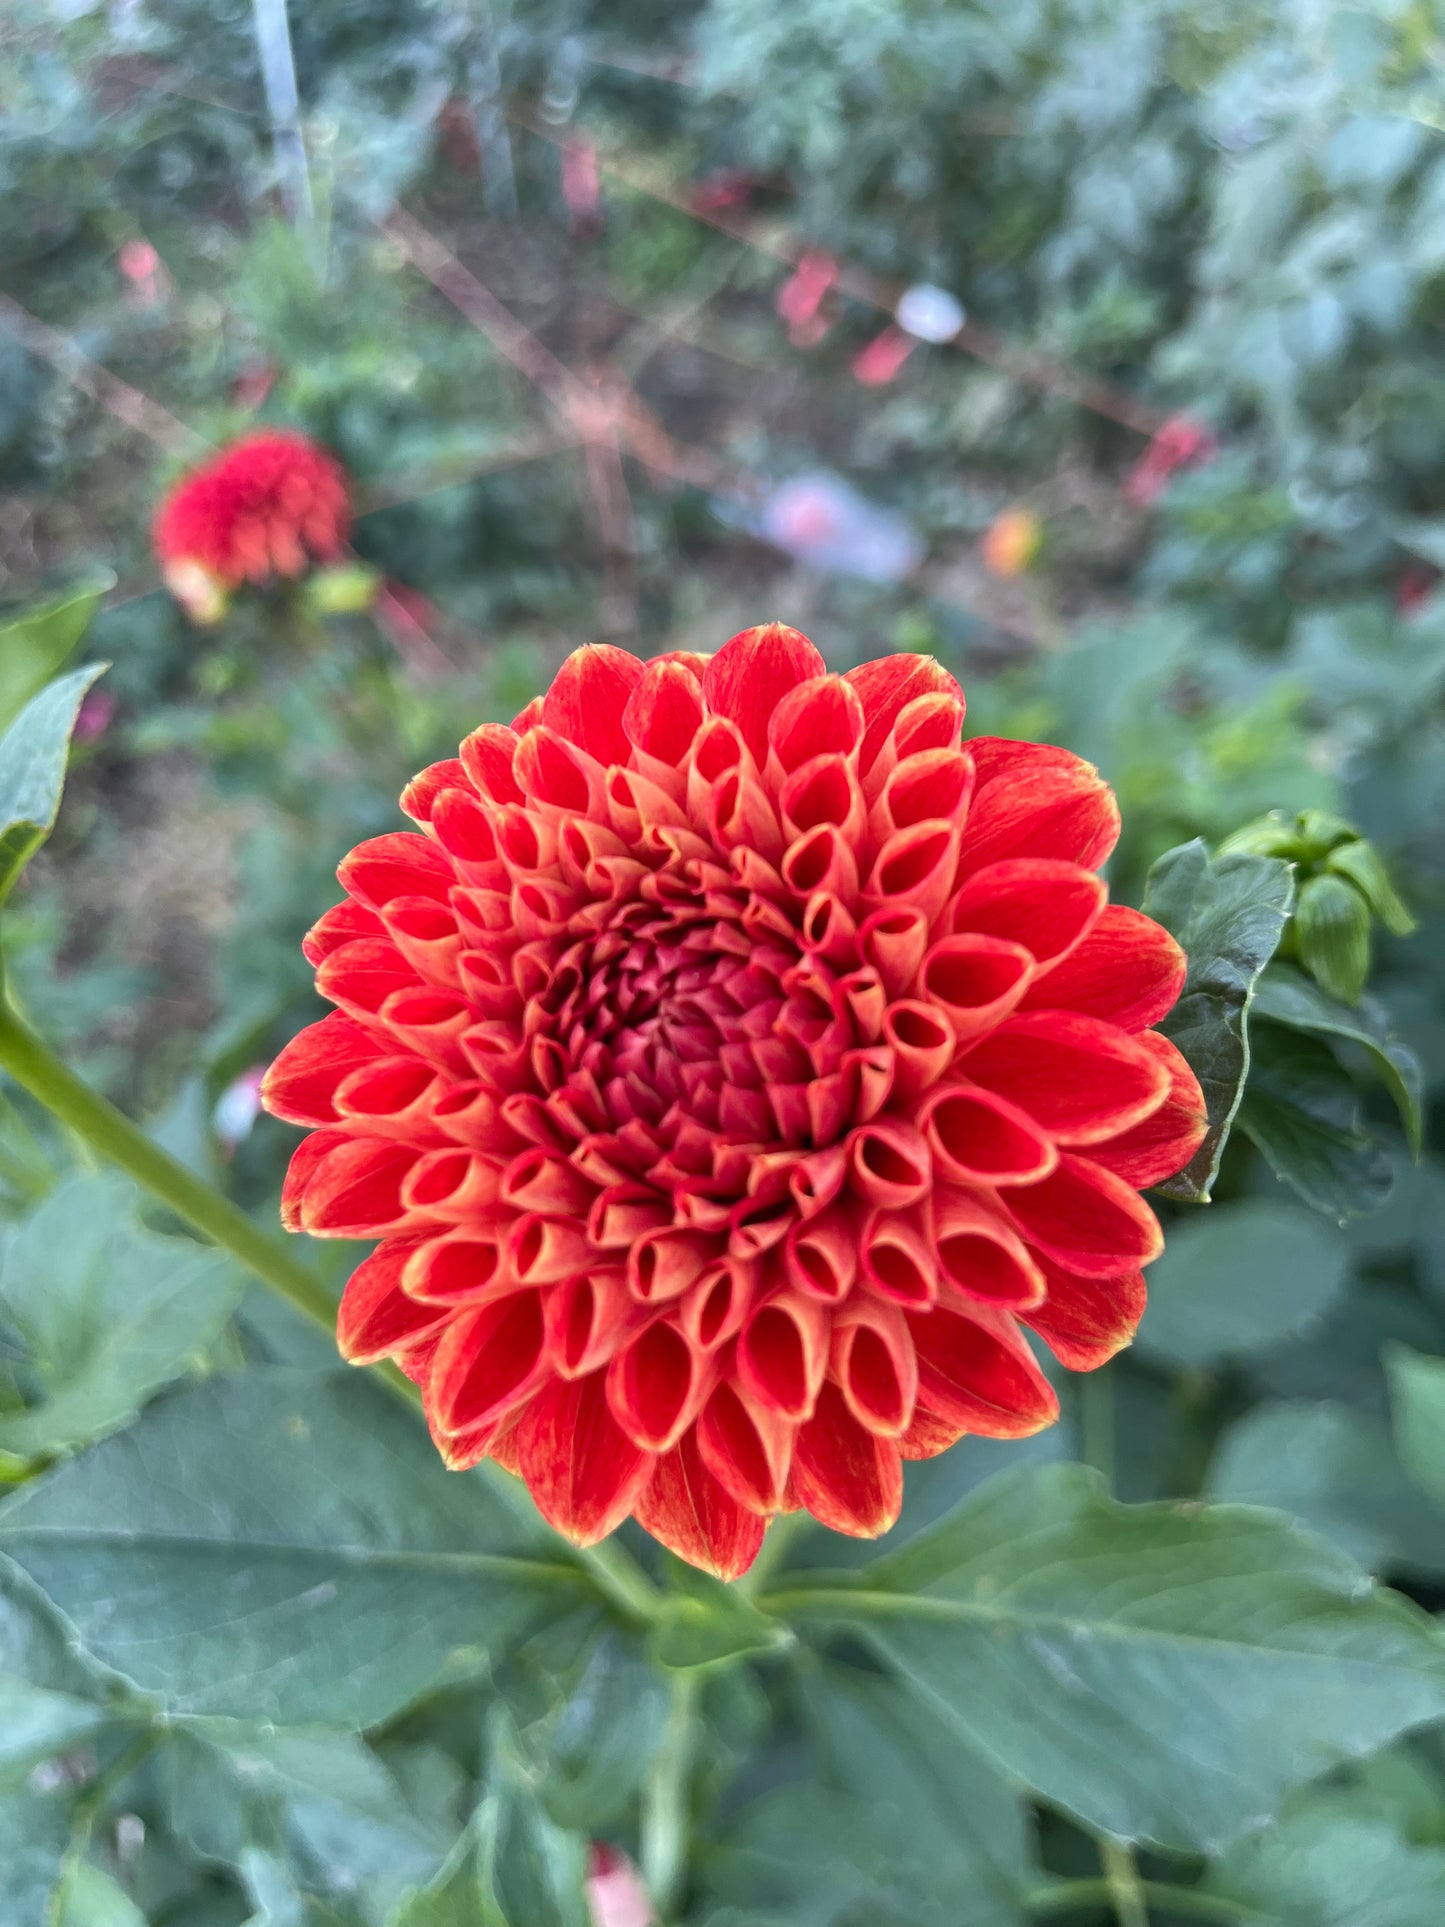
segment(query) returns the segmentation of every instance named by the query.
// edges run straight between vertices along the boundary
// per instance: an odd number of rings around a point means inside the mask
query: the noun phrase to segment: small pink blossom
[[[269,1065],[257,1063],[242,1073],[228,1085],[217,1100],[212,1113],[212,1126],[225,1154],[229,1157],[249,1135],[262,1109],[261,1088]]]
[[[776,312],[787,323],[789,337],[795,346],[811,347],[821,340],[831,324],[821,311],[824,300],[838,279],[838,265],[831,253],[811,249],[800,257],[792,274],[779,290],[775,299]]]
[[[1217,451],[1217,440],[1206,427],[1181,413],[1172,417],[1159,428],[1125,480],[1123,495],[1135,507],[1149,507],[1159,498],[1171,476],[1180,469],[1205,464]]]
[[[886,385],[894,379],[918,343],[897,325],[889,325],[854,356],[851,370],[858,381],[866,385]]]
[[[76,741],[85,744],[93,743],[103,736],[113,720],[117,709],[117,701],[112,693],[102,689],[93,689],[83,698],[77,717],[73,734]]]
[[[626,1855],[607,1843],[594,1842],[590,1848],[588,1872],[585,1885],[592,1927],[656,1927],[657,1916],[641,1876]]]

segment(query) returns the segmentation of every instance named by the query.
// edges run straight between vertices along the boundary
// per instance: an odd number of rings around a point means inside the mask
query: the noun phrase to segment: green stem
[[[330,1335],[335,1330],[336,1304],[324,1285],[302,1264],[212,1186],[186,1168],[67,1067],[17,1013],[0,992],[0,1067],[101,1158],[117,1166],[210,1242],[231,1253],[244,1267]],[[622,1547],[611,1544],[571,1550],[607,1598],[630,1618],[646,1622],[657,1616],[661,1596],[646,1574]],[[392,1391],[420,1410],[421,1390],[393,1364],[372,1366]],[[536,1515],[518,1483],[488,1460],[485,1469],[513,1507],[533,1519]]]
[[[686,1868],[689,1825],[689,1786],[697,1739],[697,1707],[701,1678],[694,1670],[673,1675],[670,1713],[644,1789],[641,1822],[641,1869],[660,1922],[673,1920],[680,1897]]]
[[[1254,1910],[1227,1898],[1194,1888],[1140,1880],[1137,1887],[1141,1899],[1162,1911],[1185,1914],[1201,1920],[1226,1923],[1230,1926],[1260,1918]],[[1041,1915],[1076,1911],[1116,1903],[1116,1887],[1108,1877],[1052,1881],[1024,1895],[1024,1905],[1030,1913]]]
[[[1149,1914],[1143,1886],[1132,1850],[1126,1844],[1102,1837],[1099,1846],[1104,1878],[1109,1890],[1118,1927],[1149,1927]]]

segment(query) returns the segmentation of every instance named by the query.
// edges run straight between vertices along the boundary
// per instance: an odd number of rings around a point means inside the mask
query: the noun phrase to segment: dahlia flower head
[[[182,479],[163,500],[154,524],[154,546],[168,588],[195,622],[214,623],[224,614],[231,594],[246,581],[261,583],[275,576],[299,576],[314,561],[336,561],[346,553],[351,521],[348,483],[344,470],[328,452],[297,431],[262,429],[242,437]]]
[[[738,634],[711,658],[582,648],[510,728],[486,724],[410,784],[401,802],[419,828],[363,842],[339,867],[347,898],[320,918],[304,944],[333,1012],[292,1040],[264,1080],[267,1107],[312,1131],[293,1156],[282,1199],[286,1225],[318,1235],[381,1240],[345,1287],[338,1342],[354,1363],[390,1357],[420,1386],[435,1442],[453,1468],[491,1456],[524,1479],[545,1518],[576,1543],[595,1542],[630,1515],[685,1560],[731,1578],[750,1566],[772,1515],[803,1507],[836,1531],[872,1537],[898,1516],[904,1460],[936,1456],[966,1433],[1017,1438],[1051,1424],[1059,1404],[1023,1328],[1075,1370],[1098,1367],[1132,1337],[1162,1234],[1139,1190],[1177,1172],[1202,1140],[1205,1106],[1189,1065],[1153,1025],[1179,995],[1186,961],[1171,936],[1136,910],[1110,905],[1097,872],[1119,832],[1114,796],[1092,767],[1061,748],[963,734],[962,692],[932,659],[899,654],[835,675],[805,636],[777,624]]]

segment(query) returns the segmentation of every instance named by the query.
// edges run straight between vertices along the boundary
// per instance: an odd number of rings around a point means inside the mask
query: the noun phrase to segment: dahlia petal
[[[424,1140],[434,1135],[431,1126],[432,1101],[441,1081],[435,1067],[408,1054],[372,1058],[350,1071],[336,1088],[332,1102],[336,1121],[366,1128],[368,1135]]]
[[[314,1131],[297,1146],[289,1161],[283,1184],[280,1202],[280,1216],[283,1228],[294,1233],[302,1230],[301,1209],[304,1198],[312,1177],[334,1149],[353,1141],[351,1134],[343,1130],[320,1129]]]
[[[1030,1187],[1055,1169],[1058,1153],[1051,1139],[1026,1112],[986,1090],[961,1082],[936,1087],[925,1099],[918,1116],[938,1174],[959,1183],[989,1186]]]
[[[779,792],[778,803],[789,842],[826,823],[837,828],[846,841],[857,843],[865,827],[866,811],[863,796],[847,756],[834,752],[814,756],[785,779]]]
[[[358,938],[342,946],[325,957],[317,970],[317,987],[320,994],[352,1014],[365,1018],[378,1016],[388,997],[396,990],[421,988],[421,980],[414,969],[387,938]]]
[[[878,1299],[912,1309],[928,1306],[936,1299],[938,1290],[936,1253],[920,1213],[878,1210],[869,1214],[861,1232],[859,1261],[864,1288]]]
[[[1030,952],[1041,969],[1056,963],[1082,942],[1104,911],[1107,892],[1102,880],[1091,871],[1074,864],[1043,858],[1012,858],[975,870],[962,887],[953,903],[952,924],[955,932],[974,932],[1018,943]]]
[[[920,907],[884,907],[876,910],[865,919],[859,930],[859,949],[877,973],[889,998],[903,997],[912,990],[928,946],[930,918]]]
[[[334,951],[358,938],[385,935],[385,927],[379,915],[368,907],[349,898],[325,911],[302,941],[303,956],[315,967]]]
[[[515,760],[521,739],[514,730],[502,724],[482,724],[462,741],[459,751],[459,758],[471,782],[483,797],[496,806],[523,802],[523,793],[515,775]]]
[[[674,767],[680,765],[704,718],[699,678],[680,662],[657,658],[647,664],[628,701],[622,720],[625,735],[638,751],[664,765]],[[626,756],[612,760],[625,763]]]
[[[868,878],[862,902],[870,909],[895,910],[902,906],[917,909],[930,924],[937,918],[952,891],[958,857],[959,831],[946,821],[924,822],[912,825],[890,836],[879,849]]]
[[[1030,987],[1022,1008],[1067,1008],[1111,1022],[1128,1032],[1140,1031],[1155,1023],[1173,1007],[1183,987],[1188,961],[1174,938],[1155,921],[1126,906],[1108,905],[1084,940],[1045,976]]]
[[[888,1530],[898,1520],[903,1494],[901,1455],[896,1444],[862,1425],[850,1410],[837,1386],[826,1384],[813,1417],[800,1428],[794,1450],[790,1494],[828,1528],[858,1537],[873,1538]]]
[[[704,1351],[716,1349],[735,1336],[745,1321],[759,1288],[756,1267],[747,1261],[731,1258],[709,1268],[678,1302],[677,1317],[679,1327],[690,1342]]]
[[[1087,869],[1097,868],[1107,857],[1116,843],[1121,822],[1113,794],[1090,764],[1072,758],[1073,767],[1053,766],[1034,774],[1005,775],[975,788],[957,873],[960,883],[983,867],[1008,859],[1041,858],[1065,861]]]
[[[893,834],[929,820],[943,819],[962,825],[974,782],[973,762],[965,752],[952,748],[937,748],[907,756],[893,768],[872,806],[869,821],[870,834],[879,845]]]
[[[862,705],[855,690],[843,676],[825,675],[800,683],[781,699],[768,722],[768,740],[771,750],[770,767],[774,767],[779,777],[787,777],[817,756],[834,754],[856,760],[856,755],[865,727]]]
[[[756,1513],[771,1514],[787,1509],[788,1478],[796,1424],[775,1409],[751,1398],[724,1378],[715,1388],[697,1421],[696,1436],[704,1464],[739,1504]]]
[[[449,908],[431,897],[395,897],[387,906],[383,919],[386,931],[402,956],[423,979],[441,988],[459,988],[458,961],[463,944],[455,916]]]
[[[793,1419],[803,1419],[812,1411],[828,1362],[830,1320],[817,1298],[804,1293],[784,1293],[769,1298],[754,1309],[739,1338],[736,1361],[740,1383],[756,1400]]]
[[[933,1235],[940,1274],[952,1291],[969,1299],[1018,1312],[1042,1303],[1045,1290],[1045,1275],[1022,1241],[979,1192],[948,1185],[938,1187],[930,1201]]]
[[[849,1134],[848,1145],[850,1181],[854,1194],[868,1206],[897,1210],[920,1201],[927,1193],[931,1180],[931,1162],[928,1146],[917,1125],[904,1118],[883,1116]]]
[[[484,1295],[513,1287],[505,1272],[500,1237],[448,1234],[411,1244],[401,1277],[402,1289],[420,1304],[453,1308],[478,1301]]]
[[[494,1163],[458,1146],[422,1153],[405,1173],[400,1192],[403,1213],[419,1221],[442,1219],[460,1221],[473,1218],[495,1204],[499,1193],[498,1173]]]
[[[899,1000],[888,1007],[884,1019],[884,1039],[894,1058],[893,1092],[904,1102],[936,1083],[946,1071],[958,1047],[952,1024],[934,1006],[918,1000]]]
[[[913,1416],[907,1429],[898,1441],[901,1458],[905,1461],[917,1461],[930,1459],[951,1448],[969,1429],[962,1424],[946,1420],[927,1407],[920,1399],[915,1405]]]
[[[1162,1248],[1162,1234],[1153,1213],[1130,1185],[1087,1158],[1073,1153],[1062,1153],[1056,1169],[1039,1182],[1009,1190],[1004,1206],[1024,1239],[1066,1268],[1086,1277],[1106,1278],[1152,1262]]]
[[[429,766],[410,781],[402,792],[400,803],[403,812],[420,824],[428,824],[437,798],[448,789],[466,790],[470,785],[470,777],[459,757],[439,761]]]
[[[656,1456],[636,1445],[617,1423],[607,1403],[603,1373],[575,1381],[559,1380],[547,1385],[531,1400],[514,1428],[515,1451],[521,1475],[545,1520],[573,1543],[588,1546],[607,1536],[626,1518],[651,1476]]]
[[[644,664],[628,652],[610,645],[585,645],[566,659],[545,696],[541,721],[580,748],[602,765],[627,763],[632,745],[624,725],[625,710],[644,673]]]
[[[735,634],[707,663],[701,688],[708,713],[735,721],[756,763],[761,767],[767,757],[769,721],[781,700],[796,686],[827,674],[825,661],[810,641],[797,631],[775,622]]]
[[[521,712],[514,718],[510,727],[519,738],[527,734],[542,722],[546,697],[539,694],[531,699]]]
[[[1046,1295],[1042,1303],[1021,1315],[1061,1362],[1071,1370],[1090,1371],[1102,1365],[1130,1343],[1145,1309],[1146,1289],[1142,1271],[1132,1270],[1110,1279],[1084,1278],[1041,1257],[1039,1261],[1046,1283]]]
[[[338,866],[337,875],[346,893],[380,911],[395,897],[433,897],[446,904],[456,874],[442,851],[429,839],[416,832],[400,831],[373,838],[355,847]]]
[[[722,1243],[710,1233],[673,1227],[646,1234],[629,1250],[626,1267],[629,1290],[638,1301],[656,1306],[681,1296],[723,1258]]]
[[[859,878],[854,846],[835,825],[823,824],[803,834],[789,846],[783,856],[780,871],[782,879],[797,896],[806,900],[821,892],[836,897],[850,908],[856,902]]]
[[[261,1085],[262,1100],[271,1114],[297,1125],[314,1126],[340,1122],[334,1101],[337,1088],[356,1071],[385,1057],[385,1045],[374,1035],[340,1012],[333,1012],[295,1035],[270,1064]]]
[[[449,1316],[446,1308],[414,1301],[402,1288],[401,1275],[413,1248],[412,1240],[386,1241],[351,1274],[338,1307],[337,1340],[340,1353],[350,1364],[370,1364],[437,1328]]]
[[[487,1423],[522,1404],[540,1385],[547,1369],[545,1318],[541,1293],[524,1289],[491,1298],[480,1306],[454,1316],[441,1337],[429,1382],[430,1405],[443,1429],[452,1434]]]
[[[783,1249],[784,1272],[790,1286],[797,1292],[831,1304],[842,1301],[850,1291],[857,1271],[858,1247],[856,1224],[847,1205],[834,1205],[806,1221],[795,1221],[788,1230]]]
[[[802,919],[801,930],[804,949],[827,963],[846,963],[858,955],[858,927],[852,912],[835,892],[820,889],[809,897]]]
[[[1176,1047],[1158,1032],[1148,1031],[1138,1034],[1137,1043],[1148,1050],[1170,1079],[1165,1101],[1145,1120],[1113,1137],[1089,1147],[1090,1158],[1140,1190],[1161,1183],[1186,1166],[1203,1141],[1209,1127],[1204,1099],[1193,1071]]]
[[[506,882],[506,871],[500,860],[494,812],[496,806],[485,805],[471,789],[449,788],[435,798],[429,824],[438,842],[449,856],[457,860],[452,880],[499,886]]]
[[[1057,1420],[1058,1399],[1010,1319],[981,1308],[967,1315],[941,1305],[908,1319],[919,1360],[919,1403],[945,1423],[981,1436],[1004,1438],[1027,1437]]]
[[[513,770],[529,805],[582,816],[604,817],[604,766],[558,732],[544,724],[526,735],[518,749]]]
[[[1092,1144],[1131,1128],[1159,1109],[1169,1089],[1169,1070],[1142,1042],[1110,1024],[1071,1011],[1059,1010],[1014,1016],[968,1051],[962,1067],[966,1077],[1027,1112],[1058,1144],[1074,1146]]]
[[[299,1225],[313,1236],[368,1238],[406,1228],[412,1216],[403,1201],[403,1182],[418,1161],[418,1151],[404,1143],[370,1138],[348,1138],[330,1150],[309,1175],[299,1209]]]
[[[656,1459],[649,1484],[636,1500],[636,1516],[645,1529],[680,1558],[725,1580],[737,1579],[750,1568],[762,1545],[767,1523],[757,1512],[740,1506],[712,1474],[701,1457],[695,1430],[689,1431],[671,1451]]]
[[[955,679],[932,658],[917,655],[899,654],[867,662],[845,673],[845,679],[860,698],[865,720],[865,731],[860,750],[860,771],[867,773],[903,710],[917,697],[940,692],[963,703],[963,694]]]
[[[532,1213],[511,1221],[506,1244],[507,1262],[512,1275],[520,1282],[530,1285],[554,1284],[578,1273],[596,1260],[583,1226],[572,1219],[548,1219]]]
[[[946,1018],[958,1044],[971,1044],[998,1026],[1022,1001],[1034,974],[1034,957],[1021,945],[995,937],[973,934],[944,937],[929,948],[919,974],[919,986],[924,999]]]
[[[896,1306],[877,1301],[861,1300],[847,1308],[834,1325],[829,1373],[856,1421],[876,1436],[896,1439],[906,1432],[913,1415],[918,1386],[917,1354],[904,1316]]]
[[[645,1326],[612,1360],[606,1376],[606,1392],[612,1414],[623,1430],[636,1444],[652,1452],[669,1452],[691,1426],[715,1378],[715,1364],[710,1354],[691,1345],[677,1326],[660,1318]]]

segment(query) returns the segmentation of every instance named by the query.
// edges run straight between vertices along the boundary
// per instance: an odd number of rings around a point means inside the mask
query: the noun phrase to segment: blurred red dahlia
[[[154,524],[154,547],[168,587],[195,621],[216,621],[224,612],[229,594],[247,580],[262,582],[274,574],[299,576],[311,560],[334,561],[345,553],[350,527],[349,491],[345,472],[330,454],[299,432],[265,429],[244,436],[181,480],[162,502]]]
[[[402,805],[422,829],[364,842],[339,868],[347,899],[322,917],[305,944],[334,1012],[291,1042],[267,1075],[264,1099],[275,1115],[315,1129],[293,1157],[282,1208],[292,1229],[383,1241],[350,1279],[339,1314],[340,1348],[355,1363],[393,1356],[421,1387],[436,1442],[453,1467],[490,1455],[523,1476],[545,1517],[577,1542],[598,1540],[630,1513],[684,1559],[734,1577],[752,1562],[771,1514],[804,1506],[830,1528],[867,1537],[888,1528],[901,1505],[901,1460],[934,1456],[967,1432],[1013,1438],[1047,1426],[1059,1408],[1020,1325],[1076,1370],[1100,1366],[1133,1335],[1161,1231],[1138,1192],[1184,1165],[1204,1131],[1201,1091],[1177,1049],[1150,1028],[1176,1000],[1186,962],[1170,935],[1135,910],[1109,905],[1096,870],[1117,838],[1115,799],[1093,768],[1061,748],[961,736],[962,694],[936,662],[903,654],[832,676],[807,638],[775,624],[736,636],[712,659],[580,649],[511,728],[486,724],[409,786]]]

